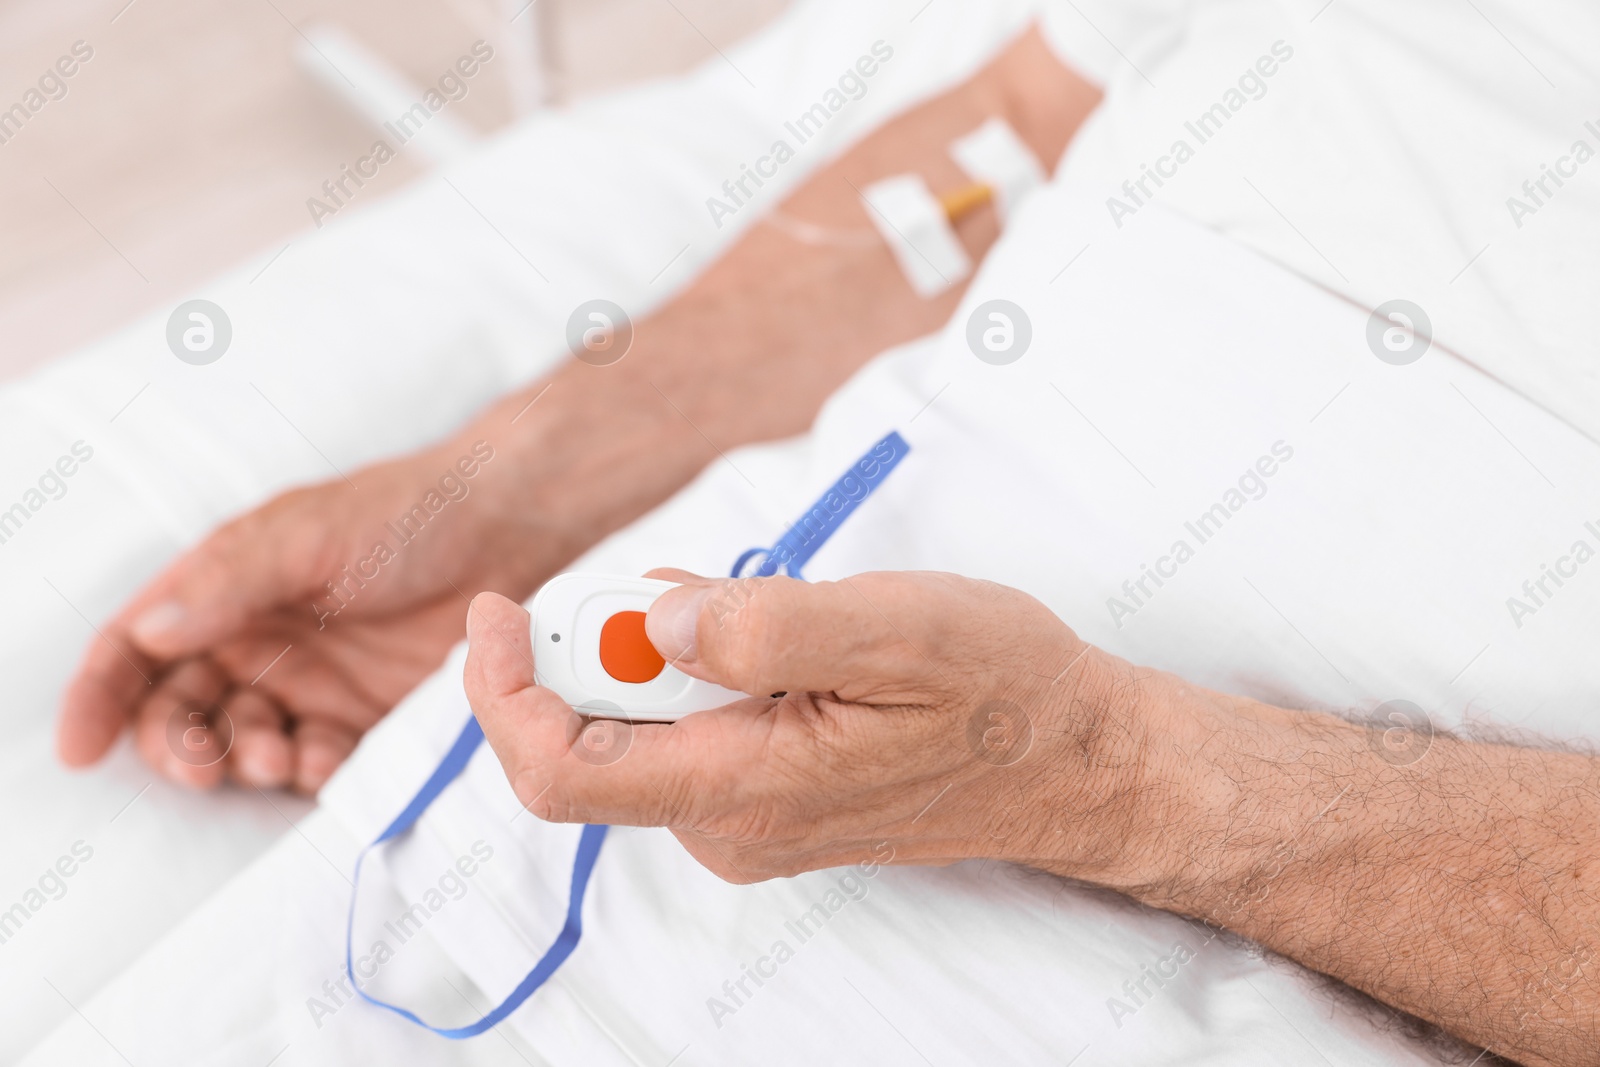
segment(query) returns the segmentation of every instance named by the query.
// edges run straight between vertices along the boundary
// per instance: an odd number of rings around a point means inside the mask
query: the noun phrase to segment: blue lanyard
[[[361,988],[354,975],[352,945],[359,884],[363,861],[372,850],[409,831],[438,796],[461,774],[485,737],[475,717],[470,717],[442,760],[406,807],[356,858],[346,932],[346,975],[360,998],[445,1038],[462,1039],[482,1034],[512,1013],[555,973],[576,948],[582,934],[582,906],[593,870],[609,827],[605,825],[584,825],[573,865],[565,923],[548,950],[504,1000],[476,1022],[461,1027],[435,1027],[403,1007],[377,999]],[[743,577],[749,563],[759,555],[762,561],[750,575],[767,578],[783,567],[791,577],[801,578],[801,568],[854,510],[871,494],[910,450],[898,432],[891,432],[871,447],[771,548],[753,548],[740,555],[731,576]]]

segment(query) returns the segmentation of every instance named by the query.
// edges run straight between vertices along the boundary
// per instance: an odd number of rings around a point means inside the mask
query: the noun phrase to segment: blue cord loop
[[[577,947],[582,935],[582,905],[609,826],[586,824],[581,834],[573,866],[565,923],[552,944],[519,984],[500,1004],[474,1023],[458,1027],[435,1027],[409,1010],[369,995],[358,983],[353,968],[353,943],[356,907],[362,866],[370,851],[409,832],[437,797],[460,776],[485,739],[479,722],[471,716],[435,770],[399,815],[356,857],[346,932],[346,974],[361,999],[445,1038],[464,1039],[486,1032],[512,1013],[555,973]],[[802,579],[801,568],[909,452],[909,446],[897,432],[891,432],[871,447],[771,548],[752,548],[740,555],[732,570],[732,577],[770,577],[783,567],[790,577]],[[761,563],[746,575],[747,567],[759,556]]]
[[[911,449],[899,433],[892,431],[876,443],[822,495],[802,517],[770,549],[754,548],[745,551],[732,568],[732,577],[767,577],[775,575],[781,566],[791,578],[803,579],[801,569],[829,537],[882,482]],[[759,566],[747,575],[747,566],[756,556],[764,556]]]

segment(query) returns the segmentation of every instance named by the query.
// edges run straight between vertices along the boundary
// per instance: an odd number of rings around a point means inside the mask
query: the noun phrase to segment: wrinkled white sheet
[[[1518,630],[1504,607],[1534,557],[1565,545],[1600,508],[1575,488],[1598,483],[1600,457],[1591,443],[1465,365],[1443,356],[1394,369],[1366,350],[1364,314],[1239,248],[1166,214],[1152,214],[1108,250],[1098,269],[1051,279],[1057,247],[1093,223],[1096,202],[1056,191],[1033,201],[976,283],[967,306],[1001,295],[1034,310],[1034,348],[1008,368],[978,363],[957,326],[873,364],[834,399],[807,440],[732,453],[678,498],[592,553],[582,565],[627,572],[660,562],[716,571],[742,547],[767,540],[884,427],[900,426],[914,449],[899,471],[811,564],[814,578],[878,568],[944,567],[1028,588],[1099,645],[1214,685],[1296,703],[1367,709],[1388,698],[1414,699],[1451,725],[1474,718],[1580,735],[1600,685],[1579,621],[1600,609],[1600,582],[1575,580]],[[728,887],[698,868],[663,831],[619,831],[601,857],[580,952],[509,1025],[548,1062],[811,1062],[843,1047],[886,1062],[914,1062],[915,1050],[961,1062],[1166,1063],[1275,1063],[1320,1052],[1334,1062],[1429,1063],[1376,1013],[1334,993],[1296,967],[1211,942],[1180,920],[1010,868],[976,863],[945,870],[881,870],[805,942],[787,925],[847,876],[837,870],[751,887]],[[478,840],[493,849],[464,899],[439,909],[425,929],[473,985],[400,955],[381,972],[378,986],[450,1023],[463,1020],[511,987],[558,928],[576,830],[522,818],[493,757],[485,754],[425,818],[424,832],[392,854],[398,896],[416,902]],[[215,951],[194,922],[176,935],[178,968],[147,960],[91,1007],[102,1027],[162,1062],[219,1062],[142,1020],[163,1015],[175,986],[227,1015],[248,990],[338,959],[336,931],[347,891],[321,859],[288,842],[322,887],[299,902],[324,912],[289,959],[241,956],[238,987],[220,990],[195,968]],[[336,819],[348,843],[370,838],[407,799],[463,721],[458,655],[375,732],[323,796],[318,825]],[[1120,630],[1105,603],[1280,440],[1294,455]],[[315,1063],[364,1008],[313,1021],[314,984],[303,980],[272,1011],[250,1014],[250,1050],[291,1046]],[[1177,978],[1130,1017],[1114,1017],[1108,1001],[1181,942],[1196,951]],[[707,1002],[782,939],[796,955],[731,1017],[714,1018]],[[248,874],[222,896],[240,910],[281,897],[282,858]],[[405,908],[372,887],[362,941],[386,939],[381,920]],[[51,1057],[90,1055],[99,1039],[80,1025],[57,1032]],[[1169,313],[1140,314],[1152,299]]]
[[[830,150],[903,103],[962,76],[1021,21],[1022,6],[937,5],[872,12],[813,2],[732,58],[757,89],[717,62],[692,79],[535,121],[450,175],[505,239],[437,181],[299,242],[252,284],[263,259],[205,294],[235,314],[236,350],[201,375],[171,359],[160,340],[164,314],[1,395],[4,473],[19,492],[75,439],[93,440],[97,457],[0,554],[11,617],[4,654],[21,686],[3,791],[8,904],[79,838],[97,854],[0,954],[5,1058],[65,1018],[33,1062],[265,1062],[345,1062],[358,1053],[496,1063],[510,1047],[494,1037],[444,1049],[361,1007],[315,1022],[306,1001],[336,972],[348,856],[415,786],[465,712],[449,666],[368,743],[316,814],[131,968],[128,962],[284,826],[265,799],[184,797],[157,784],[118,815],[148,779],[125,753],[109,772],[67,780],[45,756],[52,703],[89,627],[181,544],[280,487],[331,473],[264,395],[341,468],[416,446],[554,358],[569,307],[601,290],[641,311],[666,297],[729,239],[706,221],[700,202],[879,35],[905,58],[781,178],[775,197]],[[731,456],[759,491],[724,466],[592,556],[594,565],[632,570],[667,562],[719,571],[739,548],[767,540],[868,441],[895,425],[914,443],[913,459],[812,568],[818,578],[873,567],[939,566],[1035,590],[1090,640],[1203,682],[1289,701],[1360,709],[1403,696],[1442,713],[1582,737],[1599,684],[1578,645],[1596,605],[1583,572],[1518,630],[1503,603],[1599,518],[1591,446],[1537,407],[1438,351],[1408,369],[1379,364],[1364,347],[1365,315],[1153,207],[1111,230],[1097,174],[1120,174],[1109,131],[1138,128],[1126,91],[1110,99],[1067,162],[1071,188],[1022,216],[967,301],[1004,295],[1034,317],[1035,351],[1011,368],[987,368],[964,353],[960,314],[946,336],[886,357],[840,394],[809,440]],[[1209,945],[1161,997],[1115,1027],[1105,1000],[1187,930],[1175,920],[1000,868],[886,872],[762,992],[718,1030],[704,1003],[838,875],[734,891],[693,868],[664,834],[617,833],[602,861],[584,947],[553,986],[503,1030],[533,1062],[667,1062],[811,1056],[842,1042],[893,1062],[915,1058],[895,1029],[933,1058],[1063,1060],[1087,1046],[1081,1062],[1279,1062],[1311,1045],[1338,1062],[1407,1062],[1419,1056],[1290,967]],[[382,975],[383,988],[443,1020],[469,1014],[447,979],[480,1004],[509,985],[550,936],[573,834],[522,818],[486,756],[393,863],[400,894],[412,900],[476,840],[494,841],[494,860]],[[1116,629],[1104,604],[1279,439],[1296,455],[1138,614]],[[1265,206],[1229,201],[1208,219],[1200,195],[1172,204],[1314,276],[1306,249],[1262,236],[1286,220]],[[1488,296],[1446,305],[1489,349],[1500,311],[1570,323],[1490,272]],[[1345,180],[1327,204],[1343,240],[1389,248],[1366,190]],[[1466,219],[1429,190],[1459,188],[1461,169],[1416,167],[1384,195]],[[1484,95],[1469,102],[1480,136],[1500,144],[1522,118]],[[1082,65],[1127,80],[1099,33],[1078,27]],[[1477,86],[1497,79],[1458,52],[1429,60]],[[1372,16],[1367,6],[1339,1],[1324,19]],[[1125,49],[1119,25],[1080,4]],[[614,159],[616,166],[551,165],[548,160]],[[1307,146],[1287,140],[1276,158],[1298,160]],[[373,922],[390,915],[374,878]],[[1355,142],[1360,121],[1334,124]]]

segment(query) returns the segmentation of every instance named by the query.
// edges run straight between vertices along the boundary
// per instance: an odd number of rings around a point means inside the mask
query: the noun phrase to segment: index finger
[[[106,754],[131,720],[140,702],[150,693],[168,663],[141,649],[132,637],[133,622],[165,593],[170,567],[139,590],[103,628],[98,628],[64,694],[57,729],[57,753],[66,765],[77,768],[95,763]]]
[[[159,671],[158,664],[129,641],[123,628],[115,624],[98,633],[65,691],[57,732],[57,752],[67,766],[80,767],[94,763],[105,755],[120,735],[141,699],[151,690]]]

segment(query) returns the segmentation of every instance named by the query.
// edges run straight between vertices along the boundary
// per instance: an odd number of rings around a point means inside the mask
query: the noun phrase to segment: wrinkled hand
[[[651,574],[686,584],[661,596],[646,616],[649,638],[668,660],[688,674],[757,696],[667,725],[582,720],[553,692],[535,686],[527,612],[492,593],[475,598],[468,622],[470,649],[465,671],[467,695],[521,803],[543,820],[668,826],[696,859],[725,880],[747,882],[892,855],[896,863],[936,864],[987,856],[1098,875],[1124,851],[1116,826],[1136,786],[1142,749],[1135,676],[1127,665],[1084,644],[1036,599],[1001,586],[939,573],[875,573],[815,585],[783,578],[709,581],[677,571]]]
[[[65,763],[79,767],[101,759],[125,728],[131,727],[137,750],[154,769],[179,783],[209,788],[228,776],[255,786],[315,791],[352,750],[360,736],[439,663],[462,632],[468,592],[488,587],[525,597],[543,576],[528,558],[527,539],[499,530],[492,498],[499,481],[490,449],[453,445],[354,473],[353,478],[288,492],[217,530],[161,573],[101,631],[67,690],[58,732],[58,748]],[[401,542],[399,522],[420,505],[427,522],[412,518],[415,540]],[[382,541],[391,555],[380,563],[374,551]]]

